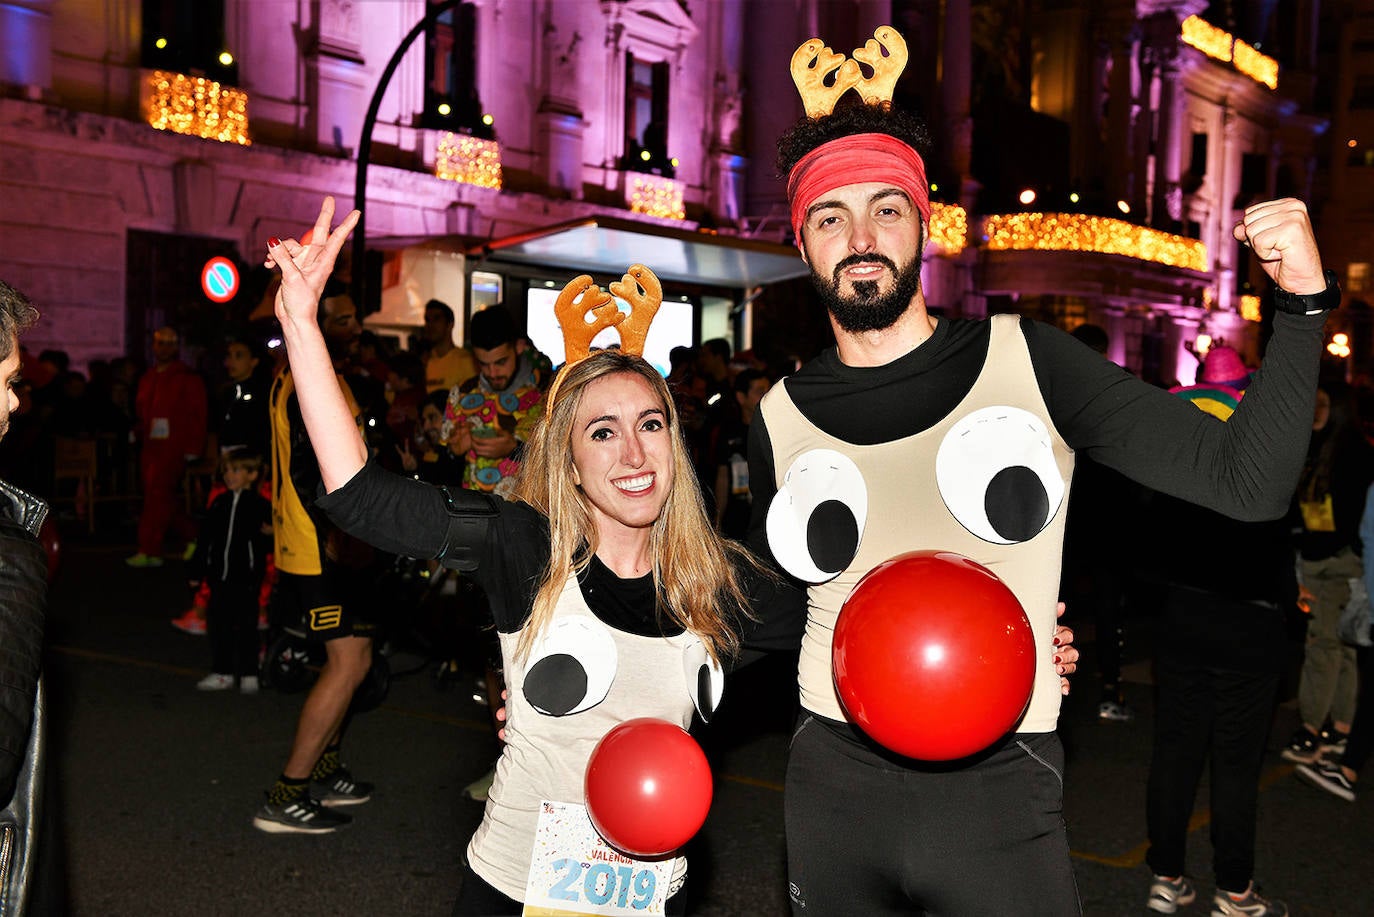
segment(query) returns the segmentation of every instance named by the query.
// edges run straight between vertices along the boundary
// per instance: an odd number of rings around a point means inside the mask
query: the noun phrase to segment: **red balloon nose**
[[[1032,691],[1036,666],[1036,647],[1029,620],[1014,594],[994,573],[974,561],[952,552],[921,551],[900,555],[877,566],[861,579],[843,604],[834,632],[832,661],[835,686],[850,718],[877,743],[904,756],[931,761],[954,760],[982,751],[1007,733],[1023,715]]]
[[[713,787],[709,764],[698,743],[679,725],[646,716],[621,723],[601,738],[589,759],[584,781],[588,815],[599,834],[614,847],[638,857],[662,856],[681,847],[697,833],[704,822],[711,803]]]

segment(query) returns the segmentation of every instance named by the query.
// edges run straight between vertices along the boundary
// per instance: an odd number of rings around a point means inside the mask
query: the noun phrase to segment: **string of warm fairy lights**
[[[935,246],[941,254],[952,256],[958,255],[966,247],[968,221],[966,212],[962,206],[935,202],[931,202],[931,214],[929,228],[929,243]]]
[[[682,186],[673,179],[639,173],[628,173],[630,185],[628,198],[631,212],[670,219],[683,220],[686,216]]]
[[[224,142],[249,145],[247,108],[248,97],[245,92],[206,78],[154,69],[145,79],[144,105],[146,121],[154,128]]]
[[[446,131],[440,134],[436,145],[435,173],[438,178],[489,188],[500,189],[502,185],[502,172],[500,146],[496,141],[477,138]]]
[[[1200,241],[1106,217],[1056,213],[1020,213],[987,216],[984,226],[987,250],[1004,250],[1074,251],[1121,255],[1161,264],[1204,272],[1208,264],[1205,244]]]
[[[988,216],[984,224],[988,250],[1057,250],[1116,254],[1204,272],[1207,262],[1204,243],[1110,218],[1070,214],[1024,213]],[[153,128],[248,146],[247,93],[206,78],[155,70],[145,80],[145,116]],[[502,188],[501,152],[498,142],[443,131],[437,142],[435,172],[438,178],[490,188]],[[672,179],[640,173],[630,173],[628,201],[632,212],[663,218],[685,219],[683,186]],[[958,256],[968,244],[968,215],[961,206],[932,202],[929,241],[941,255]],[[1185,39],[1203,37],[1189,43],[1208,54],[1253,51],[1224,32],[1219,40],[1213,27],[1200,20],[1203,30],[1185,21]]]
[[[1277,88],[1279,64],[1276,60],[1265,55],[1252,46],[1229,33],[1207,22],[1195,14],[1184,20],[1181,25],[1182,41],[1215,60],[1232,63],[1237,71],[1273,89]]]

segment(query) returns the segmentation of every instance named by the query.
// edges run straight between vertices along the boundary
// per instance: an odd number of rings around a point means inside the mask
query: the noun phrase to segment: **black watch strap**
[[[1341,294],[1337,276],[1333,270],[1328,269],[1324,273],[1326,288],[1317,294],[1293,294],[1278,287],[1274,287],[1274,304],[1278,311],[1293,314],[1302,315],[1314,312],[1334,309],[1340,304]]]

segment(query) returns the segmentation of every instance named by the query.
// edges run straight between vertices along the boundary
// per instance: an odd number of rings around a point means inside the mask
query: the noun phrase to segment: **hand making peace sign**
[[[305,234],[304,241],[269,239],[266,266],[281,268],[281,281],[275,299],[275,312],[281,323],[315,324],[318,304],[326,282],[333,271],[339,252],[361,216],[360,210],[352,210],[331,233],[330,227],[335,211],[335,202],[333,196],[325,196],[315,226]]]

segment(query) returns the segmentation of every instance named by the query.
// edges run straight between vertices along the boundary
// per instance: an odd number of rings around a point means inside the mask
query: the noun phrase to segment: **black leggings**
[[[492,917],[520,917],[523,911],[523,904],[508,897],[489,884],[474,872],[464,857],[462,868],[462,881],[460,891],[452,912],[455,917],[469,917],[469,915],[492,915]]]
[[[1062,813],[1063,750],[1056,734],[1020,734],[974,759],[947,765],[922,764],[881,751],[846,727],[805,714],[792,742],[785,786],[785,809],[790,891],[793,915],[912,914],[969,917],[1010,914],[1067,917],[1081,913]]]

